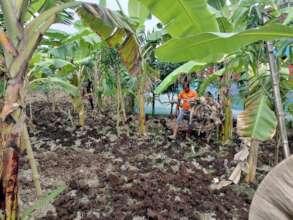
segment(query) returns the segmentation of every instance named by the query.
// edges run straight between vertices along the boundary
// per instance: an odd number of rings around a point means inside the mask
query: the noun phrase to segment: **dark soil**
[[[36,214],[35,219],[67,220],[72,219],[115,219],[119,220],[168,219],[194,220],[209,216],[213,219],[248,219],[248,212],[250,203],[257,184],[249,186],[241,179],[241,184],[229,186],[217,191],[210,190],[209,186],[215,178],[223,179],[227,178],[235,164],[233,157],[240,145],[240,141],[236,139],[235,144],[225,146],[212,142],[208,144],[204,138],[195,136],[189,140],[185,138],[185,134],[181,134],[177,141],[169,141],[167,137],[171,132],[166,126],[166,118],[149,117],[147,122],[148,130],[148,137],[140,137],[136,131],[136,121],[135,116],[130,116],[128,122],[130,129],[130,138],[124,134],[117,138],[115,127],[115,120],[112,114],[97,114],[94,118],[90,112],[85,127],[73,127],[67,115],[59,111],[52,112],[49,105],[45,103],[34,103],[33,108],[33,122],[34,126],[30,125],[30,134],[41,176],[42,187],[46,191],[50,191],[61,185],[66,185],[66,189],[50,207]],[[27,161],[23,158],[20,179],[21,188],[20,196],[24,208],[35,199],[35,194],[30,171]],[[269,167],[273,157],[271,144],[267,145],[260,155],[260,167]],[[258,172],[258,183],[268,171],[264,169]],[[69,109],[68,105],[60,106],[63,110]],[[74,116],[74,122],[79,122]]]

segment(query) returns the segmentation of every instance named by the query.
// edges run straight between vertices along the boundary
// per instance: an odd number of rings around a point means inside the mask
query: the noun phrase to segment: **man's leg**
[[[175,139],[177,135],[179,126],[179,124],[183,121],[184,117],[184,111],[185,110],[181,109],[178,116],[177,117],[175,127],[173,129],[173,135],[171,136],[170,137]]]
[[[192,123],[193,119],[194,109],[192,108],[189,113],[188,118],[188,124],[187,137],[190,137],[192,132]]]

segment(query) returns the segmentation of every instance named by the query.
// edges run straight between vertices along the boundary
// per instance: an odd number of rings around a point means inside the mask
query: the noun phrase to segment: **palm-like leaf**
[[[204,32],[215,32],[219,31],[219,30],[215,15],[210,12],[206,0],[197,0],[196,2],[191,0],[172,0],[174,1],[166,0],[138,0],[143,4],[157,17],[165,24],[168,31],[173,37],[184,37]]]
[[[183,62],[193,60],[200,62],[215,62],[222,58],[226,55],[235,52],[239,49],[254,42],[261,40],[272,40],[282,38],[288,38],[293,37],[293,28],[285,26],[275,24],[271,24],[266,26],[254,29],[247,30],[239,33],[204,33],[189,37],[176,39],[172,39],[162,46],[157,49],[157,55],[161,60],[171,62]]]
[[[184,64],[176,69],[165,78],[159,85],[155,90],[156,95],[157,94],[160,94],[169,88],[169,86],[170,86],[175,83],[178,78],[181,74],[186,74],[192,72],[198,71],[202,69],[203,69],[206,64],[204,63],[198,63],[194,61],[191,61]]]
[[[149,12],[148,9],[137,0],[129,0],[128,3],[128,12],[130,17],[133,17],[138,18],[140,23],[143,24],[148,16],[149,16]]]
[[[37,86],[38,85],[46,85],[46,86],[50,85],[51,87],[60,89],[70,95],[74,97],[80,96],[79,95],[79,88],[73,85],[68,81],[58,77],[49,77],[47,78],[42,78],[34,80],[31,82],[30,83],[30,87],[33,88]]]
[[[265,93],[261,90],[249,96],[245,105],[245,111],[239,114],[237,121],[237,129],[238,133],[241,137],[245,137],[263,141],[271,139],[274,135],[276,131],[277,121],[275,114],[270,107],[268,98]]]
[[[103,39],[107,41],[111,48],[117,48],[117,49],[122,61],[128,69],[129,72],[133,74],[138,74],[140,71],[141,62],[140,47],[138,43],[134,32],[131,26],[122,15],[111,11],[103,7],[97,5],[91,4],[83,4],[83,7],[78,10],[78,12],[85,24],[86,24]]]
[[[18,51],[19,53],[17,57],[13,61],[9,70],[11,77],[15,77],[21,70],[25,65],[31,57],[33,52],[38,44],[42,36],[47,30],[55,21],[57,13],[67,8],[71,7],[75,7],[81,4],[78,2],[70,2],[59,5],[55,6],[47,10],[41,14],[26,26],[24,30],[23,37],[18,47]]]
[[[226,70],[225,68],[220,70],[219,70],[210,75],[205,79],[201,82],[198,90],[198,94],[201,96],[203,96],[205,92],[209,85],[210,85],[214,82],[219,79],[219,77],[223,76],[225,74]]]

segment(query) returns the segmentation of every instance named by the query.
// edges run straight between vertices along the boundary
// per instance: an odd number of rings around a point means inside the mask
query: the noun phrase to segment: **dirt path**
[[[111,116],[99,115],[94,119],[90,116],[84,128],[72,128],[70,121],[64,113],[56,112],[52,113],[45,103],[33,104],[35,127],[30,129],[31,138],[39,165],[41,176],[42,186],[47,192],[61,185],[66,185],[66,191],[50,206],[38,213],[36,219],[108,219],[131,220],[156,219],[160,220],[167,219],[201,219],[204,214],[212,216],[216,219],[247,219],[249,205],[256,186],[249,187],[245,184],[228,187],[218,191],[210,191],[209,186],[215,177],[220,178],[226,178],[234,165],[232,160],[237,148],[237,143],[230,146],[224,146],[214,143],[208,144],[198,136],[188,141],[182,136],[177,141],[169,142],[167,138],[170,132],[166,127],[166,119],[153,118],[148,120],[149,136],[144,138],[138,136],[135,131],[134,117],[130,117],[128,122],[131,129],[130,138],[125,135],[119,138],[115,134],[115,121]],[[35,197],[28,164],[23,159],[20,177],[21,190],[20,197],[24,207],[31,204]],[[69,108],[65,105],[62,109]],[[259,175],[260,180],[263,175]]]

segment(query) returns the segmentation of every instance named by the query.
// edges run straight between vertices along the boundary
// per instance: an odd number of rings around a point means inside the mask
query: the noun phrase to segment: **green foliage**
[[[116,74],[116,69],[118,69],[120,76],[122,89],[122,93],[125,97],[126,96],[130,94],[134,95],[136,90],[136,77],[134,77],[128,74],[127,70],[122,64],[118,53],[115,49],[111,48],[107,45],[103,44],[101,48],[100,55],[100,61],[99,65],[100,73],[100,79],[101,83],[97,89],[97,91],[105,96],[115,96],[116,94],[116,86],[117,86],[115,74]]]
[[[18,47],[19,54],[13,61],[9,69],[9,73],[11,77],[15,77],[27,63],[31,57],[33,52],[37,46],[44,32],[55,22],[55,15],[59,12],[67,8],[71,7],[75,7],[79,5],[79,2],[71,2],[57,5],[43,12],[36,18],[31,21],[25,28],[23,32],[23,36],[21,41]]]
[[[220,77],[224,75],[226,71],[226,68],[224,68],[222,69],[217,71],[210,75],[200,83],[198,91],[199,96],[203,96],[205,94],[206,90],[208,87],[210,85],[220,78]]]
[[[99,0],[99,5],[100,5],[104,7],[106,7],[107,1],[108,0]]]
[[[175,62],[182,62],[190,60],[194,60],[200,62],[216,62],[223,58],[225,55],[233,53],[245,46],[260,40],[270,40],[288,37],[286,38],[293,37],[293,28],[275,24],[271,24],[263,27],[248,30],[238,33],[204,33],[193,36],[176,39],[172,39],[162,46],[157,49],[157,55],[162,61]]]
[[[215,32],[219,31],[219,30],[215,15],[209,10],[206,0],[197,0],[196,2],[188,0],[173,0],[171,3],[170,0],[159,0],[161,1],[153,0],[138,0],[143,4],[158,18],[165,24],[166,24],[166,28],[172,37],[182,37],[191,36],[199,33],[206,32]]]
[[[239,115],[237,127],[239,135],[243,137],[248,137],[257,139],[262,141],[272,138],[275,132],[276,117],[274,111],[273,107],[272,87],[273,83],[269,72],[266,66],[260,66],[255,73],[251,71],[248,73],[249,79],[247,83],[247,86],[242,89],[246,92],[243,93],[246,99],[245,111]],[[280,88],[282,100],[285,110],[286,106],[290,106],[290,103],[287,103],[287,94],[293,90],[293,83],[288,80],[289,73],[287,68],[280,68]]]
[[[80,95],[79,92],[79,88],[70,82],[65,79],[64,79],[57,77],[49,77],[45,78],[42,78],[36,79],[30,82],[30,89],[34,90],[42,88],[44,90],[60,90],[74,97],[76,97]]]
[[[120,56],[122,61],[125,65],[131,74],[138,75],[141,70],[141,59],[140,46],[137,41],[135,33],[134,28],[127,18],[118,13],[109,10],[100,6],[92,4],[83,4],[83,7],[78,10],[78,12],[84,22],[104,40],[108,43],[111,48],[116,48]]]
[[[159,85],[155,90],[155,94],[160,94],[166,90],[173,84],[175,83],[181,74],[187,74],[193,72],[199,71],[203,69],[204,68],[206,64],[204,63],[198,63],[194,61],[190,61],[186,63],[179,67],[168,75]]]
[[[0,81],[0,97],[4,97],[6,85],[6,83],[3,79],[1,80]]]
[[[20,219],[23,220],[29,220],[32,216],[33,213],[37,210],[41,209],[47,205],[48,204],[54,201],[65,189],[65,187],[63,186],[61,186],[56,189],[46,194],[36,201],[31,207],[24,210],[20,215]]]
[[[129,0],[128,3],[128,12],[130,17],[133,17],[138,19],[140,24],[143,25],[145,21],[149,15],[150,14],[147,8],[143,5],[137,0]]]
[[[271,108],[268,98],[264,92],[260,90],[250,96],[249,96],[246,102],[245,107],[245,111],[239,114],[237,121],[237,129],[238,133],[241,137],[245,137],[263,141],[271,139],[274,135],[276,131],[277,124],[277,120],[274,112]]]

